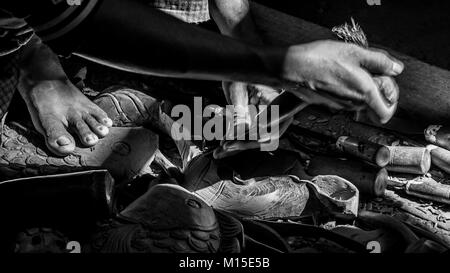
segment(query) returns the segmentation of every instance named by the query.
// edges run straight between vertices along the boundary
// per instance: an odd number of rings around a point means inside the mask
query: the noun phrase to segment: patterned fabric
[[[0,9],[0,119],[4,116],[7,111],[15,91],[17,87],[19,75],[19,69],[17,63],[20,53],[20,48],[31,40],[34,34],[34,32],[30,26],[26,23],[24,19],[15,17],[10,13],[4,10]]]
[[[19,69],[17,65],[17,61],[19,57],[19,52],[14,53],[7,56],[0,57],[0,120],[7,111],[7,110],[17,87],[19,76]]]
[[[210,19],[209,11],[208,0],[150,0],[149,3],[152,7],[157,8],[175,17],[188,23],[199,23],[207,21]]]

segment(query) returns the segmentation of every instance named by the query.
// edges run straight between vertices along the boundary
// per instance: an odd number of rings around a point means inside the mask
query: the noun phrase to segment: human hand
[[[395,112],[399,97],[399,89],[393,77],[398,75],[405,69],[403,64],[386,53],[378,50],[362,48],[356,45],[340,42],[325,40],[289,47],[286,53],[281,76],[290,87],[289,91],[296,93],[303,100],[311,104],[324,104],[330,107],[340,109],[356,110],[368,107],[374,118],[378,119],[381,123],[385,123],[392,117]],[[295,88],[296,83],[300,83],[309,88]]]
[[[246,139],[245,141],[240,138],[247,134],[247,138],[250,131],[255,132],[261,132],[251,126],[258,126],[257,115],[277,97],[280,91],[268,86],[238,82],[224,82],[223,85],[224,92],[228,102],[234,105],[235,113],[224,112],[228,115],[233,115],[233,124],[227,124],[228,129],[224,140],[221,141],[221,145],[214,152],[214,158],[219,159],[233,155],[245,150],[262,148],[267,143],[278,143],[278,140],[287,129],[292,122],[292,118],[284,121],[276,128],[279,130],[270,130],[270,133],[265,135],[258,135],[259,139],[255,140]],[[253,106],[253,110],[249,109]]]

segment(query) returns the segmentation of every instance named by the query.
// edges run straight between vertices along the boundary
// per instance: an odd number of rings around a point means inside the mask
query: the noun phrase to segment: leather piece
[[[117,253],[215,253],[219,251],[220,237],[220,227],[214,211],[203,201],[180,186],[169,184],[160,184],[152,187],[149,191],[129,205],[126,209],[121,212],[118,218],[105,226],[93,237],[92,252]]]
[[[159,112],[160,102],[148,95],[139,91],[129,88],[121,86],[111,86],[105,90],[92,101],[105,111],[109,118],[111,118],[113,122],[113,126],[120,127],[133,127],[137,126],[150,125],[150,126],[158,124],[159,120]]]
[[[129,180],[140,174],[146,173],[157,149],[158,147],[158,135],[147,129],[142,127],[113,127],[107,136],[99,141],[93,148],[76,148],[73,154],[79,157],[84,166],[107,168],[115,178],[119,181]]]
[[[11,123],[3,127],[2,142],[0,149],[0,181],[3,180],[24,177],[74,172],[92,169],[108,169],[117,181],[131,180],[136,175],[147,172],[148,167],[153,158],[154,153],[158,147],[158,136],[148,129],[141,127],[116,127],[110,128],[110,132],[105,138],[101,139],[95,147],[89,148],[77,147],[73,153],[64,157],[57,157],[52,155],[46,147],[42,136],[33,130],[24,127],[16,123]]]
[[[259,178],[246,180],[239,183],[229,180],[221,180],[207,187],[201,187],[193,191],[197,195],[203,199],[210,205],[215,208],[232,212],[242,217],[246,217],[256,219],[283,218],[297,216],[303,212],[309,197],[308,189],[304,183],[297,183],[289,177],[285,176],[275,176],[271,177]]]

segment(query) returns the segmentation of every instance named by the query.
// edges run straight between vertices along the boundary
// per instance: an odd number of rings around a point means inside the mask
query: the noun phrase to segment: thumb
[[[392,76],[396,76],[402,73],[404,66],[402,62],[391,57],[386,53],[380,51],[360,48],[360,65],[365,68],[370,72],[380,74]]]

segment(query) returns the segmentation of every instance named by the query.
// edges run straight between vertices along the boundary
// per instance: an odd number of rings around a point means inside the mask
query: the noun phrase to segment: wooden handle
[[[393,146],[388,146],[390,153],[390,158],[388,166],[386,168],[390,171],[405,173],[416,174],[425,174],[429,171],[431,164],[431,160],[430,151],[424,147]]]
[[[360,159],[367,161],[376,165],[380,167],[385,167],[389,162],[390,157],[390,153],[389,149],[385,146],[353,137],[345,136],[340,136],[336,142],[336,147],[341,151],[345,153]]]

